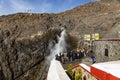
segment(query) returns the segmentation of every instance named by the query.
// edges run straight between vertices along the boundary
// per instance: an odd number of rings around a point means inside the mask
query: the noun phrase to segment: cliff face
[[[45,42],[46,38],[47,37],[41,37],[44,33],[51,29],[59,29],[63,27],[67,28],[69,34],[78,38],[79,39],[85,34],[100,33],[100,38],[115,38],[119,36],[117,34],[119,30],[120,32],[120,5],[118,2],[110,3],[102,1],[101,2],[97,2],[89,3],[85,5],[76,7],[76,8],[61,13],[55,14],[38,14],[24,13],[20,13],[4,16],[0,16],[0,75],[4,74],[3,79],[4,77],[8,80],[14,80],[14,79],[18,80],[20,79],[25,80],[29,78],[32,80],[34,79],[32,75],[31,78],[25,75],[26,78],[20,78],[22,74],[29,73],[28,71],[32,69],[34,71],[37,70],[37,71],[41,68],[36,66],[38,65],[44,57],[43,56],[45,52],[45,50],[48,44],[47,43],[49,42]],[[36,70],[32,68],[38,67],[37,68]],[[37,35],[38,37],[35,36]]]
[[[2,70],[6,79],[6,80],[10,80],[19,79],[19,77],[20,77],[25,73],[31,69],[36,66],[41,62],[43,61],[44,57],[44,50],[45,52],[44,47],[45,47],[44,43],[44,41],[45,43],[44,38],[37,37],[33,39],[32,37],[32,39],[26,38],[18,38],[18,37],[20,33],[21,32],[18,32],[14,34],[12,32],[10,35],[10,31],[6,30],[1,30],[0,34],[3,34],[0,37],[0,62]],[[33,79],[35,78],[30,78]]]
[[[0,80],[36,80],[34,79],[38,80],[40,79],[40,75],[42,75],[41,70],[42,72],[44,68],[47,64],[45,60],[45,57],[47,50],[48,45],[50,40],[56,40],[56,36],[60,34],[61,30],[57,29],[52,30],[48,30],[46,33],[42,33],[34,34],[30,36],[24,37],[20,37],[21,33],[22,35],[21,29],[20,31],[18,27],[13,28],[15,29],[8,28],[10,29],[1,29],[0,32],[0,77],[1,75]],[[44,78],[43,76],[42,78]]]

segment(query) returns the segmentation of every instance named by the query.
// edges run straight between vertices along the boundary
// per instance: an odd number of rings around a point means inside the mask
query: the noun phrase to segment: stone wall
[[[95,52],[96,58],[96,62],[104,62],[109,61],[120,60],[120,41],[94,41],[93,44],[93,51]],[[107,49],[108,51],[106,51],[104,50]],[[108,52],[108,56],[107,57],[107,52]],[[106,54],[104,53],[106,52]]]
[[[95,77],[88,71],[82,67],[80,66],[77,67],[72,70],[74,71],[78,71],[76,70],[81,69],[82,75],[82,80],[83,80],[99,80]],[[86,79],[84,79],[84,78],[85,78]]]

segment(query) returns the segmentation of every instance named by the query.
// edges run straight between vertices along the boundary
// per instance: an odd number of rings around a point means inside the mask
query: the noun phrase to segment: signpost
[[[99,40],[99,33],[95,33],[94,36],[95,34],[95,40]]]
[[[84,40],[89,41],[91,40],[91,35],[89,34],[85,34],[84,36]]]
[[[91,50],[93,50],[93,41],[95,40],[99,40],[99,33],[94,33],[96,34],[85,34],[84,36],[84,40],[88,42],[91,46]]]
[[[99,33],[94,33],[96,34],[85,34],[84,36],[84,40],[88,41],[95,40],[99,40]]]

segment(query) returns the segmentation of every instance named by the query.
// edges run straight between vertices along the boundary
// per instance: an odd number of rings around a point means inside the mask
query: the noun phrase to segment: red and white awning
[[[92,65],[91,68],[91,73],[103,80],[120,80],[120,61],[111,61],[111,62],[97,63]]]

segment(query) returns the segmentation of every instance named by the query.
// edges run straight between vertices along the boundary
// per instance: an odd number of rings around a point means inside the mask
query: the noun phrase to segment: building
[[[83,79],[85,75],[86,79],[87,80],[120,80],[120,61],[110,61],[112,62],[108,62],[98,63],[94,64],[89,67],[84,64],[79,64],[72,69],[75,70],[77,69],[75,68],[81,68],[82,72],[83,76],[82,74],[82,79],[85,80]]]
[[[120,60],[116,61],[106,62],[100,63],[96,63],[90,66],[88,66],[84,64],[81,64],[83,63],[77,65],[73,67],[73,72],[78,71],[76,70],[81,69],[82,76],[82,80],[120,80]],[[47,80],[70,80],[70,79],[63,68],[60,62],[55,60],[52,60],[51,63],[48,73],[47,78]]]
[[[92,74],[91,73],[90,67],[84,64],[79,64],[77,65],[73,68],[73,71],[75,71],[80,68],[82,73],[82,80],[102,80]]]
[[[101,79],[99,80],[120,80],[120,61],[110,61],[112,62],[107,62],[94,64],[90,67],[91,69],[90,73],[91,71],[91,74],[93,74],[99,78]]]
[[[106,39],[95,41],[93,41],[92,45],[94,53],[95,51],[96,59],[97,64],[98,62],[102,62],[113,61],[120,60],[120,39],[118,38],[119,39],[115,38],[117,39]]]

